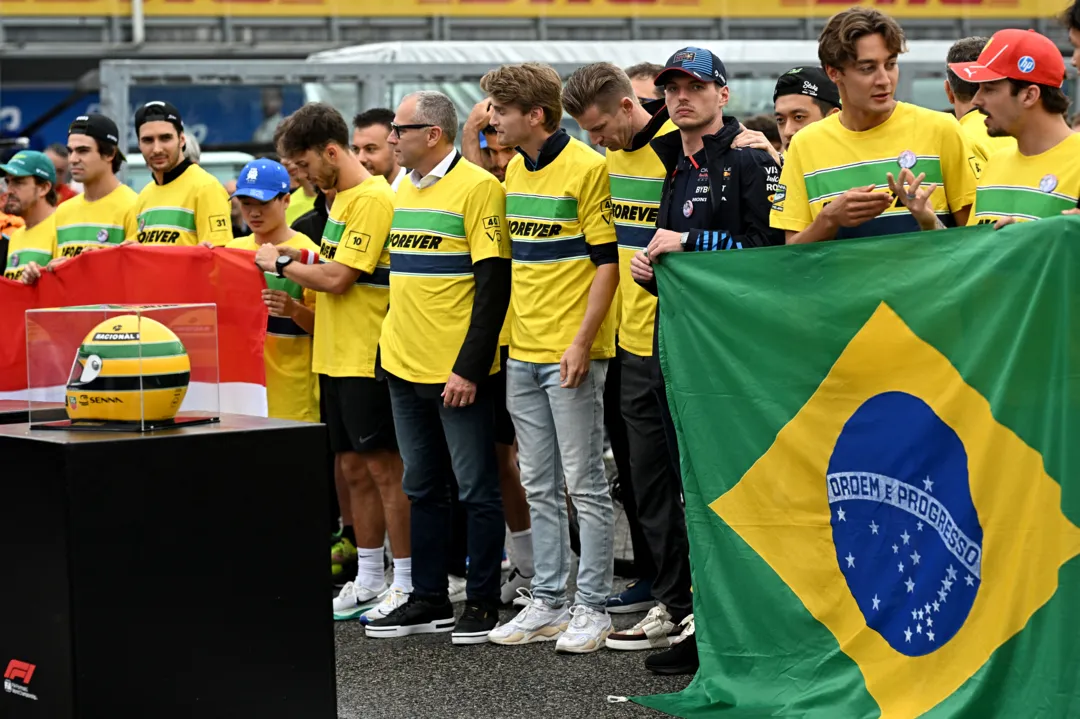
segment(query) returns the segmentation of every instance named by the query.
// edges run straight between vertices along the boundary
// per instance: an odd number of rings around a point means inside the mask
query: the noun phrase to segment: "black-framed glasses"
[[[395,123],[391,122],[391,130],[399,140],[403,130],[424,129],[435,127],[433,124],[405,124],[399,125]]]

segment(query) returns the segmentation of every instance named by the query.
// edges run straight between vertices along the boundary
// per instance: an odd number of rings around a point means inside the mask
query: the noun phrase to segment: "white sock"
[[[392,586],[396,587],[407,594],[411,594],[413,590],[412,577],[412,564],[411,557],[400,559],[395,557],[393,561],[394,571],[394,578]]]
[[[527,577],[532,577],[535,573],[533,554],[532,529],[525,530],[511,533],[512,546],[515,565],[522,576]]]
[[[357,582],[368,589],[375,590],[383,586],[385,582],[383,566],[383,547],[374,548],[357,548],[358,558],[358,565]]]

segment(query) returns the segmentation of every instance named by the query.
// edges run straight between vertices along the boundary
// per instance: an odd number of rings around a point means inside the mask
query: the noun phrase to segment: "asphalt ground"
[[[608,696],[645,695],[679,691],[689,683],[691,676],[666,677],[653,674],[643,667],[649,652],[601,650],[589,655],[557,655],[552,641],[512,647],[493,645],[452,646],[449,633],[389,639],[367,639],[358,620],[335,624],[339,719],[460,718],[497,719],[526,718],[575,719],[626,718],[665,715],[630,702],[609,703]],[[616,629],[628,628],[641,619],[645,613],[611,615]],[[511,619],[516,612],[508,607],[499,614],[503,622]],[[627,582],[616,579],[619,590]],[[462,604],[454,606],[460,615]]]

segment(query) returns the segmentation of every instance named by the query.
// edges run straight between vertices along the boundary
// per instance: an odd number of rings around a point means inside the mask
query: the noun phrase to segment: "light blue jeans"
[[[507,364],[507,407],[516,428],[521,479],[529,503],[534,550],[535,575],[532,581],[533,598],[551,607],[564,606],[571,562],[568,513],[562,479],[557,469],[560,459],[566,487],[577,511],[581,545],[575,602],[604,612],[613,581],[614,512],[603,464],[603,396],[608,360],[594,360],[584,381],[577,389],[560,388],[560,365],[531,363],[510,359]]]

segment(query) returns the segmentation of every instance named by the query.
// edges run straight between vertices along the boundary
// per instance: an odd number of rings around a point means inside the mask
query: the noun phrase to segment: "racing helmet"
[[[160,421],[173,419],[185,397],[190,379],[191,364],[186,349],[174,332],[160,322],[144,316],[123,315],[111,318],[99,324],[89,332],[78,349],[67,386],[66,408],[69,419],[114,422]]]

